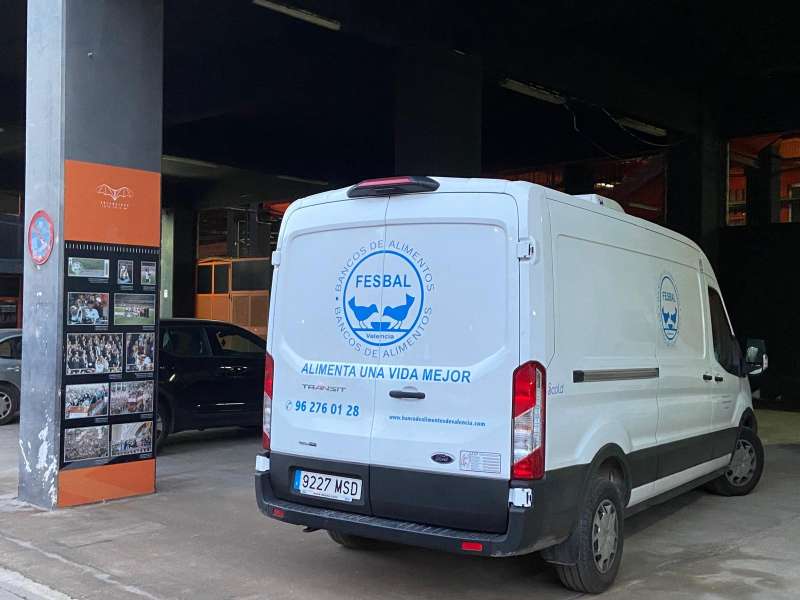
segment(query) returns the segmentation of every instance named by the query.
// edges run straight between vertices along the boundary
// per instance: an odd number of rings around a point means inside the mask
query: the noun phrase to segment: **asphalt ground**
[[[508,600],[512,598],[566,599],[580,596],[562,588],[551,569],[536,556],[501,559],[461,556],[398,546],[364,552],[347,550],[334,544],[324,532],[304,533],[300,528],[264,518],[256,507],[253,488],[253,467],[260,440],[251,433],[235,429],[177,434],[158,459],[158,494],[55,512],[42,511],[16,502],[18,424],[0,427],[0,600],[139,599],[363,599]],[[790,425],[785,413],[760,415],[764,440],[782,442],[767,446],[764,479],[751,495],[741,498],[723,498],[695,490],[626,520],[624,558],[616,585],[602,598],[625,599],[796,599],[800,584],[800,415]]]

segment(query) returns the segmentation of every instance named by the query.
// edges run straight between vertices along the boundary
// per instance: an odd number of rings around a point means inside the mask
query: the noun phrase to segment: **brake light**
[[[271,441],[271,419],[274,377],[274,361],[272,356],[266,352],[265,357],[264,384],[263,407],[262,436],[263,449],[270,450]]]
[[[482,543],[476,542],[465,542],[467,541],[461,543],[461,549],[464,551],[481,552],[483,551],[483,547]]]
[[[546,390],[546,370],[539,362],[532,361],[519,366],[513,373],[513,456],[512,479],[541,479],[544,475],[545,408]]]
[[[437,190],[440,184],[435,180],[429,177],[423,176],[400,176],[377,179],[366,180],[359,183],[348,190],[347,196],[351,198],[358,197],[365,197],[382,196],[423,192],[429,192]]]

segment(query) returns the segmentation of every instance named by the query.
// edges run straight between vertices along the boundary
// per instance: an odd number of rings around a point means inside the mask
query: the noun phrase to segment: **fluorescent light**
[[[325,186],[329,185],[328,181],[317,180],[285,175],[276,175],[276,178],[283,180],[301,183],[304,183],[316,185]]]
[[[633,202],[629,202],[628,205],[629,207],[636,208],[648,211],[655,212],[659,212],[662,210],[658,207],[653,206],[640,203]]]
[[[627,117],[620,118],[616,118],[617,123],[622,126],[627,128],[636,130],[649,135],[657,137],[663,137],[667,136],[667,132],[665,129],[658,127]]]
[[[615,185],[614,183],[601,182],[597,182],[596,184],[595,182],[595,187],[598,187],[608,189],[612,189],[616,186]]]
[[[309,11],[289,6],[270,0],[253,0],[253,4],[265,8],[269,9],[284,15],[299,19],[304,21],[330,30],[337,31],[341,30],[341,23],[336,20],[318,15]]]
[[[213,169],[219,168],[219,165],[210,162],[199,160],[175,156],[169,155],[163,155],[161,160],[168,162]]]
[[[547,102],[560,105],[565,104],[566,99],[557,93],[546,89],[542,87],[528,84],[512,79],[505,79],[500,82],[500,86],[506,89],[531,97]]]

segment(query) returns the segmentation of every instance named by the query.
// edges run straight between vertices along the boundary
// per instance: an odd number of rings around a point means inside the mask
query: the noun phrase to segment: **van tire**
[[[564,586],[575,591],[585,593],[600,593],[606,590],[613,582],[620,566],[623,549],[623,528],[624,510],[622,498],[623,493],[619,486],[606,478],[595,477],[589,483],[584,502],[581,508],[578,521],[567,543],[576,546],[570,550],[577,559],[574,565],[555,565],[556,572]],[[613,548],[606,546],[604,552],[597,553],[594,548],[595,542],[593,532],[596,522],[602,526],[604,519],[612,519],[606,522],[611,528],[607,533],[613,533],[616,538]],[[606,566],[602,569],[598,566],[598,561]],[[611,558],[603,557],[611,552]]]
[[[353,550],[368,550],[376,548],[380,543],[376,540],[371,539],[330,530],[328,530],[328,534],[333,541],[346,548]]]
[[[763,472],[764,462],[764,451],[762,442],[756,433],[751,428],[741,427],[734,452],[731,458],[731,462],[724,474],[709,483],[708,488],[712,493],[724,496],[741,496],[749,494],[758,484]],[[753,461],[749,469],[744,461]],[[744,474],[748,469],[747,478],[743,480]]]

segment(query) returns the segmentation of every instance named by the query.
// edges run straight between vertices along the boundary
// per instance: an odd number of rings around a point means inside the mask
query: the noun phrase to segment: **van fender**
[[[757,433],[757,423],[752,404],[752,396],[746,378],[744,378],[744,385],[740,385],[740,389],[736,397],[734,412],[730,426],[748,427]]]
[[[573,521],[573,529],[567,539],[557,545],[546,548],[541,551],[541,556],[549,563],[561,565],[575,565],[578,559],[578,545],[575,540],[574,524],[578,518],[578,514],[582,506],[590,481],[599,473],[602,466],[607,460],[612,459],[622,470],[625,484],[623,492],[623,502],[626,507],[630,497],[631,483],[631,471],[625,452],[617,443],[609,442],[599,448],[585,470],[584,478],[579,499],[576,505],[576,512]]]
[[[740,428],[745,427],[751,429],[754,433],[758,434],[758,425],[756,416],[752,408],[748,406],[741,411],[741,415],[738,419],[738,423]]]
[[[606,446],[616,446],[625,455],[629,454],[632,450],[632,444],[629,433],[625,429],[620,423],[608,420],[604,420],[596,423],[594,428],[590,429],[580,442],[577,449],[576,464],[583,464],[592,463]]]

